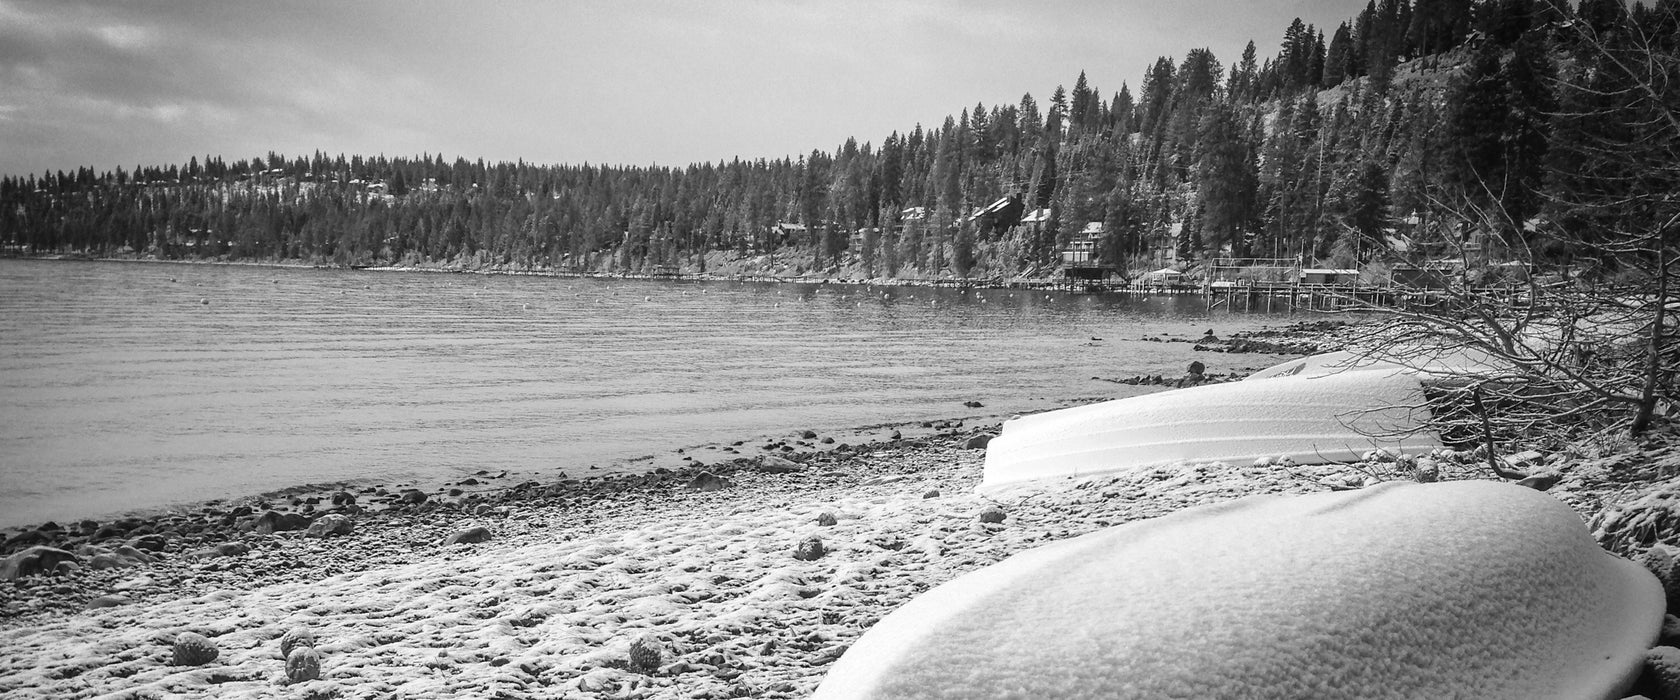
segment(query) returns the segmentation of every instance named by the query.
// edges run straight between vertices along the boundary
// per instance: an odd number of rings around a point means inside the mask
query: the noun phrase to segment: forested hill
[[[1619,187],[1651,187],[1645,168],[1673,183],[1676,112],[1673,91],[1638,78],[1640,58],[1652,80],[1675,80],[1677,0],[1628,7],[1618,0],[1381,0],[1333,29],[1291,22],[1275,52],[1253,45],[1228,64],[1203,48],[1150,65],[1136,89],[1101,90],[1082,75],[1041,103],[1029,94],[1013,105],[975,105],[937,125],[794,158],[697,164],[683,168],[565,165],[329,155],[193,158],[189,163],[100,172],[89,169],[0,179],[0,241],[9,253],[296,261],[330,264],[645,272],[664,270],[834,275],[852,278],[1049,276],[1070,239],[1091,232],[1100,258],[1126,271],[1223,256],[1289,258],[1343,267],[1379,255],[1465,241],[1472,227],[1508,242],[1537,241],[1541,228],[1595,226],[1594,213],[1560,205],[1589,190],[1602,199]],[[1604,144],[1649,141],[1654,129],[1659,149],[1644,162]],[[1536,244],[1524,252],[1566,256],[1570,251]],[[1465,226],[1465,212],[1480,213],[1478,227]]]

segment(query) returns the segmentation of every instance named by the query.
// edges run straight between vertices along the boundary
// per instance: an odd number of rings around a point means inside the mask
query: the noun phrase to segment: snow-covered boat
[[[981,489],[1050,477],[1077,477],[1187,461],[1247,463],[1263,457],[1287,456],[1302,464],[1355,461],[1373,448],[1408,454],[1424,453],[1442,446],[1439,436],[1426,426],[1429,416],[1418,377],[1406,372],[1350,371],[1222,383],[1156,393],[1021,417],[1005,423],[999,436],[989,442]]]

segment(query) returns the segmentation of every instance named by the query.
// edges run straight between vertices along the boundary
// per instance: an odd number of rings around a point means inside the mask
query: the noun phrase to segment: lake
[[[1212,373],[1255,369],[1276,358],[1193,353],[1188,344],[1143,342],[1143,335],[1198,337],[1210,327],[1221,335],[1283,321],[1282,317],[1205,312],[1200,296],[1133,297],[994,290],[684,281],[649,281],[187,264],[0,260],[0,526],[113,515],[320,483],[435,483],[485,470],[533,477],[638,469],[624,460],[696,445],[787,433],[1040,410],[1077,397],[1124,397],[1144,390],[1091,378],[1183,373],[1190,359],[1201,359]]]

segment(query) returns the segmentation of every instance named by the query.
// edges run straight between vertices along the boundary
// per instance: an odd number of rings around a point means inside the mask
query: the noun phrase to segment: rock
[[[3,546],[5,550],[14,550],[37,545],[43,545],[51,543],[54,538],[43,529],[35,529],[22,532],[6,540]]]
[[[489,541],[493,536],[490,530],[483,526],[476,526],[450,534],[445,542],[446,546],[458,544],[474,544]]]
[[[353,523],[348,517],[337,514],[327,514],[310,524],[305,533],[305,537],[323,538],[335,535],[350,535],[353,529]]]
[[[186,556],[190,558],[209,558],[233,556],[240,556],[248,553],[250,549],[248,545],[240,542],[226,542],[217,545],[189,552]]]
[[[1428,458],[1420,458],[1416,460],[1413,475],[1414,480],[1420,483],[1431,483],[1438,482],[1440,478],[1439,464],[1436,460]]]
[[[801,434],[801,439],[813,439],[817,437],[817,433],[812,430],[804,430]]]
[[[314,633],[309,628],[300,626],[290,629],[280,638],[279,643],[281,658],[290,659],[293,651],[299,648],[314,648],[316,640]]]
[[[763,455],[758,458],[756,470],[767,473],[794,473],[803,471],[804,467],[800,464],[784,458],[772,455]]]
[[[1669,646],[1659,646],[1649,650],[1646,654],[1644,668],[1640,683],[1655,700],[1680,700],[1680,648]]]
[[[1000,523],[1004,521],[1006,517],[1006,513],[1001,507],[994,504],[986,506],[978,515],[979,522],[984,523]]]
[[[972,436],[965,442],[964,447],[967,449],[985,449],[994,436],[987,433],[981,433]]]
[[[922,494],[922,499],[931,499],[940,497],[942,495],[938,489],[930,489]]]
[[[89,601],[86,605],[84,609],[90,610],[103,608],[116,607],[129,604],[132,600],[127,596],[116,593],[97,597]]]
[[[1661,583],[1665,592],[1667,603],[1667,609],[1680,611],[1680,559],[1675,550],[1665,545],[1654,546],[1634,560],[1656,576]]]
[[[664,657],[664,651],[663,646],[657,638],[650,635],[645,635],[632,642],[629,649],[630,669],[637,672],[650,675],[656,672],[661,664]]]
[[[686,485],[687,489],[701,491],[716,491],[728,488],[733,485],[727,480],[709,472],[703,472],[693,477]]]
[[[126,560],[131,564],[150,563],[156,561],[159,557],[152,555],[133,547],[126,545],[115,547],[113,553]]]
[[[282,513],[272,510],[268,510],[254,520],[251,528],[256,532],[262,534],[271,534],[275,532],[301,530],[306,529],[310,524],[309,518],[299,513]]]
[[[1205,374],[1205,365],[1199,361],[1192,361],[1187,368],[1189,376],[1200,378]],[[1218,340],[1210,334],[1203,339],[1205,341],[1212,337],[1215,341]]]
[[[429,498],[426,493],[418,489],[404,489],[397,499],[401,503],[418,505],[426,502]]]
[[[138,563],[111,553],[101,553],[92,557],[88,562],[88,566],[95,570],[101,570],[134,566]]]
[[[336,506],[352,505],[356,504],[357,500],[355,496],[345,491],[338,491],[331,496],[331,503]]]
[[[163,552],[167,546],[168,538],[160,534],[149,534],[131,538],[126,545],[140,550],[144,550],[154,552]]]
[[[793,555],[795,559],[803,561],[814,561],[821,558],[827,553],[821,538],[813,535],[805,538],[798,545]]]
[[[1672,614],[1666,614],[1659,634],[1658,643],[1665,646],[1673,646],[1680,645],[1680,618]]]
[[[1562,474],[1555,472],[1536,474],[1528,476],[1517,481],[1518,485],[1524,486],[1535,489],[1539,491],[1546,491],[1553,487],[1562,479]]]
[[[972,401],[966,401],[963,405],[968,408],[981,408],[985,406],[980,402],[971,400]]]
[[[320,675],[320,658],[316,650],[311,647],[305,646],[295,648],[287,655],[285,663],[285,672],[288,682],[294,684],[319,679]]]
[[[201,635],[190,632],[185,632],[178,635],[173,645],[173,659],[172,664],[178,666],[197,666],[207,664],[217,658],[219,651],[215,643]]]
[[[59,564],[64,562],[79,563],[80,559],[74,554],[65,550],[47,546],[33,546],[20,552],[13,554],[0,563],[0,580],[13,580],[23,577],[49,573],[54,571]]]
[[[837,524],[837,520],[833,513],[825,511],[817,516],[816,523],[820,526],[828,527]]]

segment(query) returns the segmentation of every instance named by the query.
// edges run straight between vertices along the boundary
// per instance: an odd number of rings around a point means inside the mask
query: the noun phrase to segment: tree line
[[[351,266],[381,264],[645,272],[662,268],[704,269],[708,259],[779,256],[815,273],[845,270],[867,277],[996,277],[1050,274],[1059,262],[1058,251],[1095,221],[1100,259],[1123,270],[1216,257],[1271,257],[1348,267],[1393,250],[1421,251],[1479,234],[1451,212],[1494,211],[1492,239],[1525,243],[1539,255],[1567,258],[1579,251],[1538,228],[1601,226],[1607,213],[1563,206],[1582,190],[1605,196],[1639,181],[1639,174],[1610,170],[1659,166],[1614,160],[1578,144],[1639,130],[1648,113],[1599,109],[1613,54],[1588,49],[1647,37],[1672,62],[1677,34],[1675,0],[1629,6],[1615,0],[1376,0],[1332,30],[1292,21],[1274,53],[1250,45],[1229,67],[1205,48],[1153,62],[1139,84],[1105,94],[1080,74],[1069,91],[1058,85],[1043,105],[1029,93],[1013,104],[974,105],[934,126],[780,159],[733,160],[676,167],[510,163],[456,158],[269,154],[226,162],[222,156],[97,173],[93,168],[0,178],[0,241],[13,253],[63,253],[310,262]]]

